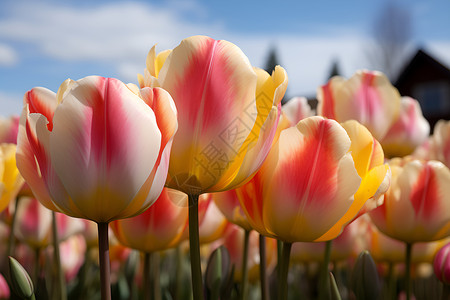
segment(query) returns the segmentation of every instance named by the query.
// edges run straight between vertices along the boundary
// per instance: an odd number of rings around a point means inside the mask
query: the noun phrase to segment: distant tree
[[[276,47],[274,46],[272,46],[269,51],[266,62],[264,70],[265,70],[270,74],[272,74],[272,72],[275,68],[277,65],[281,65],[279,62]],[[284,104],[287,100],[286,93],[282,100],[282,104]]]
[[[272,73],[272,72],[279,63],[276,47],[272,46],[269,51],[267,58],[266,64],[264,69],[270,74]]]
[[[404,6],[399,5],[396,1],[386,1],[377,15],[374,20],[372,29],[373,41],[367,52],[368,60],[373,69],[377,69],[385,73],[391,81],[395,80],[405,59],[406,49],[411,39],[412,29],[412,21],[410,11]]]
[[[341,75],[340,69],[339,66],[337,59],[333,60],[331,69],[329,74],[328,79],[332,78],[332,77]]]

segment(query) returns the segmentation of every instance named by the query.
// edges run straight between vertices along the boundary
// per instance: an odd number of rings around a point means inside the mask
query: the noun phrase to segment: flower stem
[[[249,240],[250,232],[249,230],[245,230],[244,239],[244,244],[242,262],[242,271],[241,286],[241,290],[240,299],[242,300],[246,299],[247,290],[248,272],[248,260]]]
[[[260,234],[259,237],[259,241],[260,261],[260,275],[261,295],[261,300],[267,300],[268,298],[268,287],[267,283],[266,266],[266,247],[265,238],[264,236]]]
[[[12,217],[11,225],[10,229],[8,245],[7,256],[14,256],[13,254],[15,247],[15,234],[14,234],[17,221],[16,222],[17,218],[16,217],[18,208],[19,200],[21,198],[17,197],[15,200],[15,208],[14,213]]]
[[[153,299],[156,300],[160,300],[162,299],[160,282],[160,260],[159,253],[155,252],[151,254],[152,275],[153,283],[153,289],[154,295]]]
[[[193,296],[193,300],[203,300],[203,289],[202,276],[200,256],[199,235],[198,207],[199,195],[188,195],[189,203],[189,239],[190,249],[191,271],[192,280]]]
[[[320,272],[319,285],[319,299],[323,300],[325,299],[329,299],[330,293],[329,268],[330,259],[331,253],[332,240],[325,242],[325,248],[323,264]]]
[[[283,242],[282,245],[281,264],[278,265],[279,269],[278,288],[279,288],[278,293],[278,300],[285,300],[287,299],[288,291],[288,275],[289,267],[290,255],[292,244],[293,243]]]
[[[56,299],[66,300],[67,298],[66,288],[64,275],[62,269],[61,263],[59,243],[58,232],[56,217],[56,213],[52,210],[52,234],[54,251],[53,254],[53,258],[55,266],[55,275],[57,284],[56,285]]]
[[[175,286],[175,298],[173,299],[181,299],[182,292],[183,276],[184,272],[183,263],[183,254],[181,249],[179,245],[176,249],[176,254],[175,252],[176,258],[176,276],[175,281],[176,279]]]
[[[150,294],[151,286],[150,267],[150,253],[144,253],[144,261],[143,280],[143,299],[146,300],[150,300],[151,298]]]
[[[101,298],[103,300],[111,300],[110,270],[109,246],[108,227],[108,223],[104,222],[102,223],[98,223],[98,228],[99,250],[99,256],[100,272]]]
[[[411,266],[412,248],[413,244],[411,243],[406,243],[405,265],[405,287],[406,299],[409,300],[411,299]]]

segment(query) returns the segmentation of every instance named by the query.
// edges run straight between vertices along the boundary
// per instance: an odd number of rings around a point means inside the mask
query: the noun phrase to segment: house
[[[402,96],[410,96],[418,100],[421,106],[424,117],[429,121],[431,128],[433,128],[436,122],[440,119],[450,120],[450,72],[449,68],[445,66],[434,58],[422,50],[418,51],[411,60],[401,72],[397,80],[394,85],[396,86]]]

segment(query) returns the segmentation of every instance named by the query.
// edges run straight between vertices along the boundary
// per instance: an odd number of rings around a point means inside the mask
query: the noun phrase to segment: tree
[[[367,53],[369,61],[372,67],[385,73],[392,82],[395,79],[404,61],[406,50],[411,38],[412,26],[411,16],[409,10],[405,7],[398,4],[394,1],[386,1],[379,12],[374,19],[372,31],[373,39],[373,43]]]

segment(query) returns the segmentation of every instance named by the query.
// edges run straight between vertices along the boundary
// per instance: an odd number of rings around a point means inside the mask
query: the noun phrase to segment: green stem
[[[40,273],[40,260],[41,248],[36,248],[35,251],[35,256],[34,269],[33,276],[32,280],[35,287],[35,291],[37,290]]]
[[[246,299],[247,292],[248,272],[248,260],[249,240],[250,232],[249,230],[245,230],[244,239],[244,244],[242,262],[242,271],[241,286],[241,290],[240,299],[242,300]]]
[[[146,300],[150,300],[151,298],[151,292],[150,294],[151,286],[150,267],[150,253],[144,253],[144,261],[143,280],[143,299]]]
[[[151,254],[152,274],[154,296],[153,299],[156,300],[160,300],[162,299],[160,283],[160,260],[159,253],[155,252]]]
[[[259,241],[260,261],[260,270],[259,268],[260,274],[261,295],[261,300],[265,300],[269,299],[268,296],[268,290],[266,270],[266,247],[265,238],[264,236],[260,234],[259,237]]]
[[[198,203],[199,195],[188,195],[189,203],[189,239],[190,249],[191,271],[192,280],[193,298],[195,300],[203,300],[203,289],[202,276],[200,256],[199,233],[198,208]]]
[[[56,286],[56,299],[66,300],[67,298],[65,280],[61,264],[60,253],[59,243],[58,232],[56,217],[56,213],[52,211],[52,232],[54,252],[53,253],[54,264],[56,264],[55,271],[55,275],[57,283]]]
[[[291,248],[293,243],[283,242],[282,247],[281,264],[278,265],[279,269],[278,288],[279,288],[278,293],[278,300],[285,300],[287,299],[288,291],[288,280],[287,282],[288,277],[289,265]]]
[[[15,201],[15,208],[14,213],[12,217],[11,227],[10,230],[8,244],[7,256],[5,257],[14,256],[13,254],[15,247],[15,234],[14,234],[17,221],[16,222],[16,218],[18,208],[19,198],[18,196]]]
[[[405,287],[406,299],[409,300],[411,299],[411,266],[412,248],[413,244],[411,243],[406,243],[406,247],[405,264]]]
[[[108,223],[104,222],[105,223],[98,223],[98,229],[99,251],[99,256],[100,276],[100,280],[101,300],[111,300],[111,294],[110,273],[110,269],[109,246]]]
[[[393,262],[389,262],[388,271],[388,275],[387,294],[387,299],[393,300],[396,299],[396,281],[394,269],[394,264]]]
[[[444,283],[443,286],[442,296],[441,298],[442,300],[446,300],[450,299],[450,285]]]
[[[175,286],[175,294],[174,292],[175,298],[173,299],[181,299],[182,292],[183,276],[183,271],[184,273],[183,266],[183,255],[180,246],[178,246],[175,253],[176,257],[176,276],[175,281],[176,279]]]
[[[329,267],[331,252],[332,240],[326,242],[325,247],[324,258],[322,266],[320,273],[319,284],[319,299],[323,300],[325,299],[329,299],[330,293],[329,269]]]
[[[91,266],[90,251],[90,247],[88,246],[87,245],[86,250],[84,256],[84,264],[83,264],[79,278],[80,284],[79,283],[80,289],[80,299],[82,299],[87,296],[88,286],[88,279],[89,273]]]

